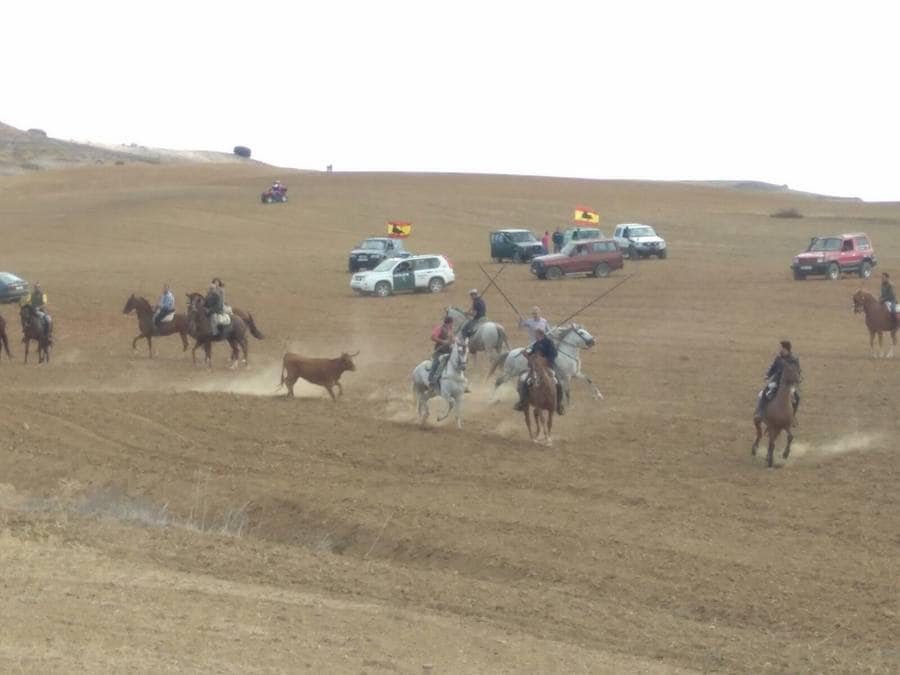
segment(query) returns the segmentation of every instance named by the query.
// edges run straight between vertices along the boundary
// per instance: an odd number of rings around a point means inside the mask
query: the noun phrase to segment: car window
[[[611,242],[595,242],[593,246],[595,252],[606,252],[612,250]]]
[[[836,251],[840,250],[841,240],[838,238],[833,237],[829,238],[817,238],[810,244],[809,251]]]
[[[636,227],[630,227],[628,237],[640,237],[655,236],[655,232],[651,227],[647,226],[640,226]]]
[[[504,239],[503,235],[500,233],[492,233],[491,236],[491,242],[497,244],[502,243]]]
[[[373,271],[384,272],[391,270],[396,263],[396,259],[387,259],[378,264]]]
[[[561,254],[568,256],[574,255],[574,252],[577,245],[573,242],[569,242],[571,243],[565,245],[561,250]]]
[[[858,249],[863,250],[869,250],[870,246],[868,239],[864,237],[858,237],[856,241]]]
[[[360,248],[366,250],[383,250],[385,247],[384,242],[376,241],[365,241],[361,244]]]
[[[507,233],[510,240],[517,243],[530,242],[536,241],[536,240],[532,233],[526,231],[524,232],[517,232]]]
[[[439,267],[439,260],[436,258],[421,258],[413,261],[413,269],[418,270],[426,270],[433,269]]]
[[[852,252],[854,249],[852,240],[848,239],[843,242],[841,248],[841,252]]]
[[[404,261],[398,264],[394,269],[394,274],[400,273],[407,272],[411,271],[411,266],[409,262]]]

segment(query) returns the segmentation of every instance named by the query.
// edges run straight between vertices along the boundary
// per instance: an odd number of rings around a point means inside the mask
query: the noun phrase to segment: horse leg
[[[532,432],[529,404],[527,402],[523,409],[526,423],[528,430],[530,440],[534,441],[534,436]]]
[[[753,443],[751,449],[751,455],[755,457],[762,434],[762,427],[760,418],[754,417],[753,421],[757,434],[756,438]]]
[[[793,435],[789,429],[786,431],[787,435],[787,443],[784,451],[782,455],[783,459],[787,459],[790,453],[790,450],[793,439]]]
[[[336,400],[335,394],[334,396],[332,385],[323,385],[326,389],[330,396],[333,402],[334,401]]]
[[[183,343],[183,352],[187,350],[189,344],[187,334],[184,330],[179,332],[182,341]]]
[[[30,338],[25,337],[24,340],[25,344],[24,363],[27,364],[28,360],[29,349],[30,343]]]
[[[446,412],[441,416],[436,419],[437,422],[440,422],[447,418],[453,412],[455,405],[455,399],[452,397],[444,397],[442,393],[442,395],[448,403],[448,408]]]
[[[896,332],[892,331],[890,335],[891,339],[891,343],[886,358],[892,358],[894,354],[894,348],[896,345]]]
[[[772,468],[774,464],[774,452],[775,442],[781,430],[775,430],[769,429],[769,440],[767,452],[767,467]]]
[[[133,341],[132,346],[133,351],[136,351],[136,342],[141,339],[145,337],[143,334],[139,334],[139,335],[135,337]]]
[[[152,339],[150,335],[148,335],[146,339],[147,339],[148,345],[149,358],[153,359],[152,344]]]
[[[456,420],[458,429],[462,429],[461,412],[462,414],[462,403],[463,399],[461,395],[458,401],[456,401],[455,410],[456,408]]]
[[[341,383],[337,381],[336,380],[335,385],[338,389],[338,397],[344,396],[343,395],[343,391]]]
[[[551,436],[552,429],[552,425],[554,412],[551,408],[548,413],[546,432],[547,445],[552,447],[552,434]]]

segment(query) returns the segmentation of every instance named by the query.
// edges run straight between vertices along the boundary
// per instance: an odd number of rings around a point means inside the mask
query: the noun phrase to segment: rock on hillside
[[[202,151],[180,151],[142,147],[134,144],[115,146],[67,141],[51,138],[35,130],[25,131],[0,123],[0,175],[14,175],[22,172],[111,163],[141,163],[160,164],[183,163],[236,163],[252,161],[229,153]]]

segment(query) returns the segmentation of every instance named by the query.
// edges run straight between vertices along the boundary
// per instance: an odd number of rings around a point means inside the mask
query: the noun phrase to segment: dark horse
[[[753,421],[757,434],[750,453],[755,456],[762,434],[761,423],[766,424],[766,432],[769,438],[767,457],[767,467],[773,467],[774,443],[783,429],[787,435],[787,444],[782,456],[785,460],[789,455],[793,436],[791,432],[795,414],[792,396],[793,387],[797,385],[800,379],[798,369],[785,362],[779,382],[777,391],[774,398],[766,403],[762,418],[754,417]]]
[[[548,446],[553,444],[551,435],[553,416],[557,408],[557,384],[545,358],[536,354],[527,356],[531,372],[530,375],[531,383],[528,389],[528,394],[524,410],[525,419],[531,440],[537,443],[541,442],[540,436],[543,430],[544,441]],[[532,407],[536,433],[532,433],[531,421],[528,413]],[[548,413],[546,418],[544,418],[544,412]]]
[[[147,340],[149,356],[153,358],[152,345],[152,336],[166,336],[180,334],[185,352],[188,347],[188,323],[186,315],[182,313],[175,313],[171,320],[155,326],[153,320],[154,311],[149,302],[143,297],[132,294],[128,299],[123,310],[123,315],[135,311],[138,319],[140,334],[133,341],[132,347],[135,351],[137,341],[143,338]]]
[[[6,352],[7,357],[11,359],[11,356],[9,351],[8,340],[6,332],[6,323],[4,318],[0,315],[0,357],[2,357],[2,352],[4,348]]]
[[[859,288],[853,295],[853,312],[858,313],[863,312],[865,316],[865,322],[870,334],[870,346],[873,358],[880,356],[891,358],[897,342],[896,334],[898,327],[894,324],[891,312],[871,294]],[[883,353],[883,332],[890,332],[891,344],[887,353]],[[879,352],[875,352],[874,343],[876,333],[878,338]]]
[[[194,349],[201,346],[204,348],[206,365],[211,368],[211,351],[212,343],[227,340],[231,348],[231,368],[237,367],[239,360],[239,346],[243,353],[243,363],[247,365],[248,339],[248,326],[240,316],[236,314],[231,315],[231,323],[224,328],[220,327],[219,335],[213,338],[212,334],[209,317],[204,304],[204,296],[198,293],[189,293],[187,314],[189,333],[198,342]]]
[[[44,325],[40,317],[33,309],[30,305],[26,305],[21,308],[20,315],[23,331],[23,341],[25,345],[25,355],[24,360],[27,364],[30,342],[32,339],[38,343],[39,363],[49,362],[50,358],[50,348],[52,344],[51,335],[45,332]]]

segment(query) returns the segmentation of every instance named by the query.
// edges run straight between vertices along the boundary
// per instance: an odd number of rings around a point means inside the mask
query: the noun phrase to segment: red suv
[[[861,278],[869,278],[876,263],[875,250],[869,237],[864,232],[811,238],[808,249],[794,257],[791,267],[795,280],[801,280],[810,275],[824,275],[833,280],[838,280],[843,273],[858,273]]]
[[[612,270],[623,268],[623,256],[613,239],[607,239],[579,240],[568,242],[559,253],[541,256],[533,258],[530,271],[540,279],[559,279],[565,275],[585,273],[598,277],[607,277]]]

